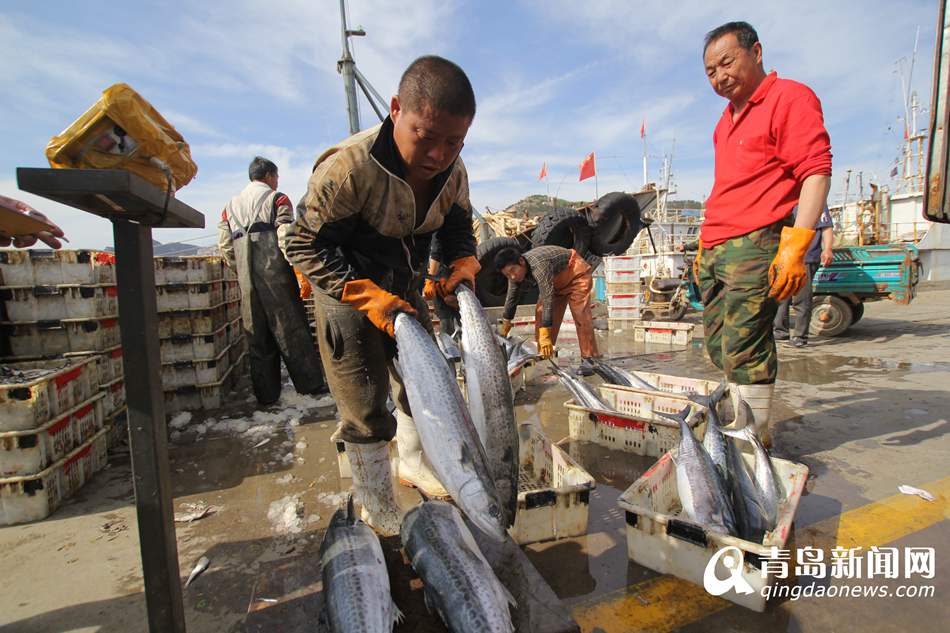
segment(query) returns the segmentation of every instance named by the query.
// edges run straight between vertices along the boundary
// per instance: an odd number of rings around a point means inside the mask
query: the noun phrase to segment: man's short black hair
[[[514,247],[506,247],[499,250],[496,254],[494,260],[495,270],[500,271],[508,265],[521,263],[520,262],[522,255],[518,249]]]
[[[252,181],[260,181],[271,174],[276,174],[278,171],[276,164],[269,160],[260,156],[256,156],[251,162],[248,169],[249,179]]]
[[[744,21],[733,21],[724,24],[710,31],[705,35],[703,53],[705,54],[706,50],[710,44],[724,36],[730,34],[734,34],[740,46],[749,51],[759,40],[756,30],[748,23]]]
[[[470,82],[464,71],[457,64],[438,56],[431,55],[418,58],[409,66],[403,74],[398,87],[398,94],[401,107],[407,111],[422,112],[427,106],[436,111],[463,117],[474,117],[476,109],[474,92]]]

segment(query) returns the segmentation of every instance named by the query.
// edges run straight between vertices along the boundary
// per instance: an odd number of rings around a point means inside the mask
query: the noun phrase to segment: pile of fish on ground
[[[701,444],[690,431],[687,421],[695,412],[691,404],[677,415],[663,414],[679,423],[681,439],[672,457],[676,468],[677,490],[683,510],[690,519],[716,532],[736,536],[748,541],[761,543],[766,533],[774,530],[778,519],[778,510],[784,495],[768,454],[754,430],[751,410],[745,401],[736,398],[735,429],[723,428],[716,408],[724,395],[727,386],[724,382],[709,396],[690,395],[690,399],[707,408],[706,430]],[[747,443],[751,445],[754,456],[754,468],[750,472],[741,447]]]
[[[519,461],[518,437],[506,356],[480,303],[466,286],[457,291],[461,322],[461,348],[458,352],[462,360],[469,402],[463,397],[445,349],[452,340],[441,336],[438,344],[414,318],[400,313],[394,321],[399,367],[423,449],[439,479],[458,507],[442,501],[423,501],[404,516],[400,537],[413,567],[423,581],[426,603],[439,614],[452,632],[513,632],[509,606],[517,605],[491,569],[461,513],[488,537],[500,542],[507,538],[507,530],[514,522],[517,505]],[[378,538],[370,527],[355,518],[351,501],[334,515],[320,551],[328,617],[333,631],[390,631],[400,615],[390,595],[388,577]]]

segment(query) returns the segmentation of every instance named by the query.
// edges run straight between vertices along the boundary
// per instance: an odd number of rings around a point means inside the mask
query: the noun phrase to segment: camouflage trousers
[[[777,309],[777,302],[769,296],[768,269],[777,252],[782,223],[780,222],[727,241],[712,248],[703,248],[700,259],[699,284],[704,306],[703,318],[707,353],[714,364],[723,370],[729,380],[738,384],[770,384],[775,382],[777,371],[777,355],[773,332],[773,323]]]

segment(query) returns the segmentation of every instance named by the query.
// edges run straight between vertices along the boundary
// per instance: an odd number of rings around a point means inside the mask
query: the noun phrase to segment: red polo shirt
[[[701,228],[701,238],[704,248],[712,247],[732,238],[744,235],[785,218],[797,204],[803,180],[812,175],[831,175],[832,161],[829,136],[824,126],[820,101],[811,89],[795,81],[780,78],[773,72],[766,76],[737,119],[733,121],[733,107],[731,103],[726,107],[713,135],[715,154],[715,183],[706,204],[705,219]]]

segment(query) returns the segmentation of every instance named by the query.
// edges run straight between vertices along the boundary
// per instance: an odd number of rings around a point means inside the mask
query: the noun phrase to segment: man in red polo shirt
[[[729,101],[713,135],[715,151],[715,184],[706,204],[699,256],[699,282],[703,299],[706,346],[711,360],[724,371],[730,383],[734,405],[740,397],[751,406],[757,432],[764,443],[770,443],[768,420],[778,361],[771,327],[779,301],[796,293],[808,279],[804,258],[829,190],[832,164],[829,139],[818,98],[807,86],[763,71],[762,46],[754,29],[746,22],[730,22],[709,32],[705,38],[704,59],[706,74],[715,92]],[[800,205],[794,221],[789,217],[795,204]]]

